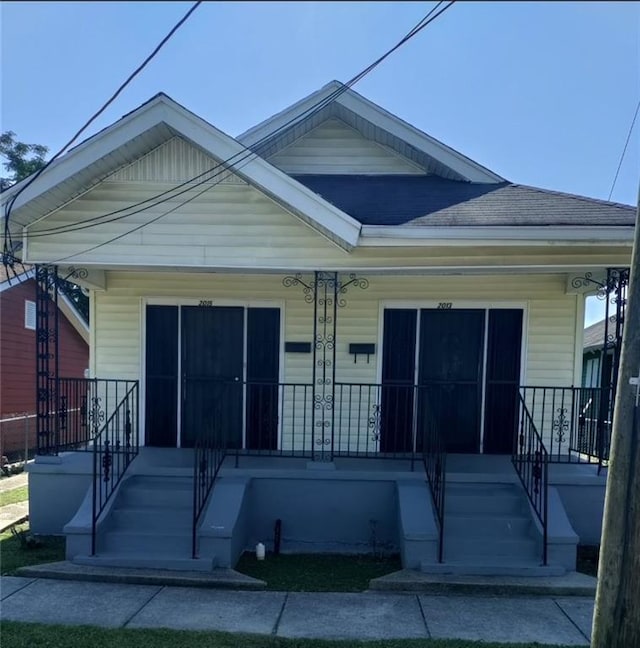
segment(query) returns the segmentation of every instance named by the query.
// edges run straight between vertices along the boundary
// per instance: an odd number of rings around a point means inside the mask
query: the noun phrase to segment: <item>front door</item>
[[[420,399],[418,422],[426,418],[440,430],[446,442],[447,452],[478,453],[480,446],[480,420],[482,397],[484,330],[485,311],[476,309],[440,310],[435,309],[422,309],[420,313],[418,380]]]
[[[181,341],[182,357],[181,368],[182,380],[181,401],[182,422],[181,447],[193,447],[195,440],[200,433],[213,434],[215,426],[226,436],[227,446],[233,448],[240,447],[242,443],[244,307],[208,307],[186,306],[181,308]]]
[[[510,453],[513,446],[513,436],[516,423],[518,386],[520,381],[520,365],[523,313],[520,309],[384,309],[380,451],[385,452],[402,452],[422,448],[422,436],[428,427],[434,425],[446,440],[446,451],[464,453],[491,453]]]
[[[246,308],[242,306],[162,306],[148,305],[146,316],[146,384],[145,395],[146,445],[169,447],[193,447],[198,436],[217,432],[225,437],[227,448],[277,449],[279,359],[280,345],[280,310],[276,308]]]

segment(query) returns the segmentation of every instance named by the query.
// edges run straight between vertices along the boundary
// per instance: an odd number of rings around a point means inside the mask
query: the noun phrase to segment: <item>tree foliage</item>
[[[43,167],[46,163],[46,156],[49,150],[47,146],[36,144],[28,144],[18,141],[13,131],[4,131],[0,136],[0,157],[4,158],[3,167],[11,175],[0,177],[0,192],[34,173]],[[74,305],[85,321],[89,322],[89,309],[88,298],[77,284],[60,279],[58,285],[59,290],[67,296]]]
[[[4,158],[3,167],[11,175],[0,177],[0,190],[4,190],[42,168],[46,163],[46,156],[49,150],[47,146],[36,144],[27,144],[16,139],[16,134],[12,131],[4,131],[0,136],[0,156]]]

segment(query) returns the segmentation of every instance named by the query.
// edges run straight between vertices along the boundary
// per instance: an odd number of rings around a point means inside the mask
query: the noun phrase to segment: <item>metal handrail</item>
[[[549,456],[542,438],[535,425],[522,394],[519,392],[519,400],[520,412],[517,435],[512,456],[512,462],[528,497],[530,503],[542,527],[543,535],[543,564],[547,566],[548,524],[548,474]]]
[[[97,522],[107,503],[116,489],[127,469],[139,451],[138,413],[139,395],[138,381],[129,381],[130,386],[102,427],[95,435],[92,442],[93,464],[92,511],[92,540],[91,547],[92,555],[96,554]],[[100,416],[95,410],[97,420],[104,420],[104,415]]]

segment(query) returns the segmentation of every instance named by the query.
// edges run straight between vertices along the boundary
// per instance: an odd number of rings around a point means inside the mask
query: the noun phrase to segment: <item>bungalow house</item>
[[[6,455],[10,460],[36,451],[36,392],[34,388],[36,377],[36,299],[35,268],[18,264],[11,270],[0,265],[0,455]],[[59,370],[62,375],[72,378],[83,379],[89,366],[89,326],[72,301],[62,293],[58,296]]]
[[[68,558],[79,563],[192,570],[234,565],[240,553],[262,540],[271,550],[341,552],[400,551],[404,566],[434,572],[557,574],[575,568],[575,543],[598,540],[605,477],[597,472],[598,444],[585,444],[578,421],[585,294],[593,289],[592,278],[623,275],[630,261],[635,213],[632,207],[511,183],[335,81],[234,139],[161,93],[67,153],[16,197],[10,225],[26,262],[37,264],[41,292],[69,273],[91,293],[90,377],[74,396],[76,418],[39,415],[40,455],[31,470],[31,523],[35,532],[66,533]],[[43,359],[38,376],[38,398],[55,404],[68,385]],[[52,357],[44,334],[38,354]],[[42,308],[39,326],[49,328]],[[622,290],[622,279],[608,288]]]

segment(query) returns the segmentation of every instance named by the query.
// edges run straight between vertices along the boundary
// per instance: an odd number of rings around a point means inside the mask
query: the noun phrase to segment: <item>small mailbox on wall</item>
[[[350,343],[349,346],[349,353],[354,356],[354,363],[356,363],[359,355],[367,355],[367,363],[369,363],[370,355],[375,354],[375,343]]]

